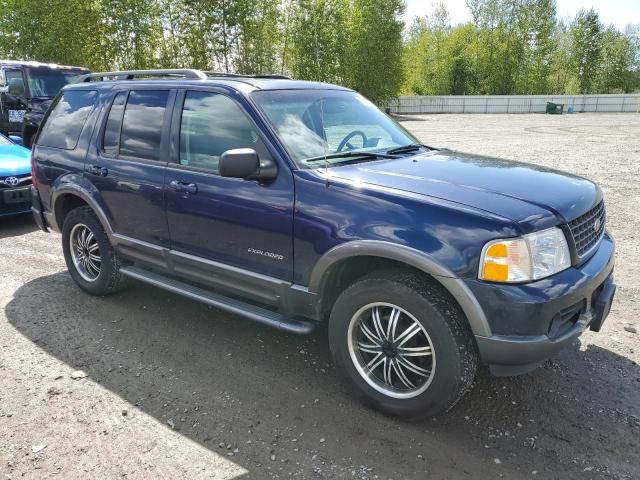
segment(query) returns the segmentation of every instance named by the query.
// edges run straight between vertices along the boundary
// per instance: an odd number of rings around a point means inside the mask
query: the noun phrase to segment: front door
[[[269,157],[277,162],[276,156],[242,106],[235,100],[223,94],[206,91],[186,91],[181,94],[172,125],[173,134],[177,145],[175,162],[168,165],[165,186],[168,222],[172,251],[177,251],[176,267],[197,275],[200,261],[205,260],[206,271],[211,272],[222,265],[237,281],[239,271],[289,282],[292,274],[292,229],[294,194],[292,172],[282,163],[278,164],[279,171],[276,179],[265,185],[256,181],[222,177],[218,171],[218,160],[223,152],[237,148],[253,148],[261,158]]]
[[[0,131],[13,134],[21,134],[23,118],[26,111],[26,85],[22,69],[5,67],[0,74],[0,84],[3,88],[0,94]]]

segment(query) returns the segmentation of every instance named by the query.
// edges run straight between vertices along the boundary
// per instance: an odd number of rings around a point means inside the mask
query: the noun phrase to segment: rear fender
[[[69,173],[58,178],[54,184],[52,189],[51,202],[51,211],[46,213],[53,218],[47,218],[47,222],[55,231],[60,232],[62,228],[62,219],[58,217],[58,203],[67,195],[73,195],[83,200],[94,212],[98,218],[111,242],[113,243],[113,229],[104,208],[100,205],[99,198],[99,193],[92,183],[87,180],[82,174],[74,173]]]

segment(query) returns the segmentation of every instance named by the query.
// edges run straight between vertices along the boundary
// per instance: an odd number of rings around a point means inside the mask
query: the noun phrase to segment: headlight
[[[481,280],[506,283],[523,282],[541,279],[562,271],[571,265],[570,253],[564,233],[560,228],[555,227],[516,238],[496,240],[489,242],[484,246],[481,258],[479,276]]]

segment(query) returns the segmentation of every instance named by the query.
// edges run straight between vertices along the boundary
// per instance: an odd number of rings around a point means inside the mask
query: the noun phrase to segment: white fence
[[[544,113],[547,101],[564,105],[565,113],[571,106],[574,112],[640,112],[640,94],[602,94],[600,95],[519,95],[489,96],[403,96],[390,102],[389,106],[391,113],[402,114],[437,113]]]

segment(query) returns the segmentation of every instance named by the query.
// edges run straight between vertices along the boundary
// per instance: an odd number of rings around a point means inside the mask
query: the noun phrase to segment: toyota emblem
[[[18,178],[13,176],[5,178],[4,183],[9,186],[17,186],[19,183],[20,182]]]

